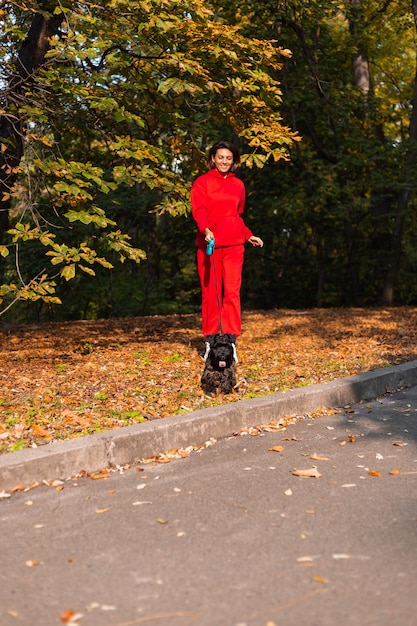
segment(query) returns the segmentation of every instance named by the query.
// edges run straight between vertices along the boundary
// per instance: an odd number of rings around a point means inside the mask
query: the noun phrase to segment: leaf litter
[[[399,307],[387,309],[317,309],[305,311],[281,310],[243,312],[243,332],[237,343],[239,359],[238,372],[239,384],[231,395],[206,396],[201,389],[200,378],[204,364],[202,356],[204,347],[199,315],[174,315],[18,325],[0,324],[0,453],[43,445],[55,440],[63,440],[210,407],[328,381],[417,358],[417,307]],[[268,432],[282,430],[285,420],[277,420],[262,428]],[[158,457],[157,462],[169,462],[171,455]],[[248,434],[255,436],[261,431],[251,429]],[[341,444],[354,442],[352,437]],[[287,416],[289,421],[297,416]]]

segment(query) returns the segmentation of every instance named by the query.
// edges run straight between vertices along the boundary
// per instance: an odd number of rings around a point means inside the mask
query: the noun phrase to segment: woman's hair
[[[233,164],[231,170],[233,171],[239,167],[240,163],[240,154],[238,148],[232,143],[226,140],[222,140],[215,143],[209,150],[207,163],[209,168],[212,169],[215,167],[212,160],[216,154],[219,149],[226,149],[233,153]]]

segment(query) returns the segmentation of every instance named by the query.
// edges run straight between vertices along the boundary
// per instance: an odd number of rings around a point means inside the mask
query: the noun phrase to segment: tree
[[[255,32],[263,38],[276,39],[294,52],[280,75],[284,97],[281,111],[285,120],[302,135],[302,142],[292,145],[290,162],[279,166],[279,173],[269,170],[270,190],[279,199],[273,210],[281,214],[282,220],[275,219],[279,231],[291,233],[285,251],[292,261],[286,265],[277,247],[274,253],[281,273],[277,291],[286,283],[293,294],[298,290],[303,268],[308,268],[308,281],[304,278],[304,291],[309,300],[301,299],[301,305],[394,303],[394,285],[411,277],[401,273],[401,256],[405,225],[410,229],[411,221],[407,219],[416,206],[416,158],[414,130],[415,35],[416,30],[410,5],[402,0],[388,0],[384,2],[353,0],[346,2],[288,1],[257,3],[253,0],[238,3],[222,3],[220,10],[229,21],[244,24],[244,33],[250,37]],[[316,297],[311,301],[311,283],[316,280]],[[296,278],[286,277],[286,266]],[[257,173],[263,179],[266,171]]]
[[[4,310],[18,300],[59,302],[55,292],[60,284],[76,279],[80,272],[95,276],[97,267],[112,268],[115,254],[122,263],[126,258],[138,262],[145,258],[144,250],[133,247],[131,238],[117,227],[126,217],[118,199],[130,188],[148,213],[183,215],[188,211],[188,189],[193,176],[205,157],[205,147],[221,133],[240,140],[246,165],[262,167],[268,160],[288,159],[288,147],[298,136],[283,124],[278,110],[282,96],[277,78],[272,78],[290,52],[267,41],[244,36],[238,27],[226,24],[200,0],[190,4],[184,0],[116,0],[100,5],[81,2],[45,0],[20,4],[4,1],[1,16],[4,28],[1,41],[3,53],[1,140],[1,208],[0,253],[4,258],[4,283],[0,288]]]

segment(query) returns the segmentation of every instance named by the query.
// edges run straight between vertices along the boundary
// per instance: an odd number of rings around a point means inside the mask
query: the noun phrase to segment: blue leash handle
[[[209,256],[213,254],[214,246],[215,242],[214,239],[209,239],[211,240],[207,243],[206,252],[208,256],[209,254]]]

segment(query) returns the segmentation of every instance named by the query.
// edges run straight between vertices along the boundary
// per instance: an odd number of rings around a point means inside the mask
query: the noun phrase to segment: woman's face
[[[226,175],[231,169],[233,165],[233,154],[230,150],[223,148],[217,150],[215,156],[211,159],[215,167],[221,174]]]

